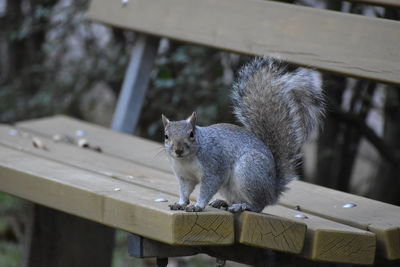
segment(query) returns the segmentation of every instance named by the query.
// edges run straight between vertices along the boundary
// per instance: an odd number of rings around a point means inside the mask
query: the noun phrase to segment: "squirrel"
[[[297,179],[296,170],[301,154],[301,147],[317,129],[324,113],[324,99],[321,87],[321,78],[319,73],[311,69],[299,68],[293,72],[288,72],[286,67],[279,60],[266,57],[260,57],[254,59],[240,69],[237,79],[232,88],[232,99],[235,116],[243,126],[224,123],[204,127],[196,126],[196,112],[185,120],[173,121],[162,115],[165,135],[165,148],[174,173],[179,182],[180,200],[169,206],[171,210],[185,210],[189,212],[202,212],[207,204],[217,208],[224,208],[232,212],[252,211],[260,212],[268,205],[275,204],[291,180]],[[196,204],[189,205],[189,197],[197,184],[200,184],[200,191]],[[218,199],[208,203],[218,190],[225,200]]]

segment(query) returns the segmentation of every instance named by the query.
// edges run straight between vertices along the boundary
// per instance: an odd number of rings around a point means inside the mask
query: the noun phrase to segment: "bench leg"
[[[113,118],[112,125],[112,129],[118,131],[131,134],[134,130],[139,119],[140,112],[143,104],[145,95],[150,78],[151,71],[156,57],[159,43],[159,38],[143,35],[139,35],[138,39],[135,44],[132,50],[130,62],[127,70],[119,97],[116,109]]]
[[[157,258],[156,261],[158,267],[166,267],[168,264],[168,258]]]
[[[33,205],[31,212],[30,221],[27,226],[26,233],[25,252],[22,266],[25,267],[85,267],[90,266],[107,267],[111,266],[112,255],[114,246],[114,229],[94,222],[38,205]]]

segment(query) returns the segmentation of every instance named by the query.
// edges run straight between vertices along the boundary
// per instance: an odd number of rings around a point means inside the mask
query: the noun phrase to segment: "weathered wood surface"
[[[141,165],[149,167],[153,169],[170,172],[171,168],[165,156],[162,144],[154,142],[138,137],[133,138],[129,135],[113,131],[109,129],[64,116],[56,116],[45,119],[34,120],[18,123],[18,126],[45,136],[51,138],[55,135],[60,134],[76,137],[76,130],[82,130],[85,134],[84,138],[92,145],[100,146],[104,154],[111,155],[116,158],[138,163]]]
[[[34,135],[28,132],[24,132],[18,128],[12,128],[8,126],[0,126],[0,144],[7,146],[38,156],[106,176],[114,180],[137,185],[155,191],[171,194],[170,202],[178,200],[178,187],[176,178],[170,173],[154,170],[140,165],[136,163],[114,158],[102,153],[97,153],[87,149],[80,148],[76,145],[71,145],[60,143],[55,143],[50,139],[43,137],[40,139],[46,149],[38,149],[33,146],[31,142]],[[264,232],[270,231],[276,237],[261,239],[247,238],[247,243],[255,246],[279,250],[299,254],[304,244],[306,229],[306,225],[295,221],[290,218],[280,217],[278,213],[274,216],[264,216],[258,220],[268,223],[263,229],[257,229]],[[246,235],[254,225],[253,220],[246,215],[242,221],[242,237]],[[19,131],[14,135],[9,135],[11,129]],[[270,225],[274,225],[277,228],[271,230]],[[286,240],[290,240],[289,244]]]
[[[400,207],[325,188],[315,185],[298,181],[294,181],[289,186],[289,191],[282,197],[280,204],[294,209],[298,204],[303,211],[365,230],[369,230],[377,235],[377,246],[379,255],[389,259],[400,259],[400,218]],[[104,148],[105,153],[127,159],[133,162],[135,162],[167,172],[171,172],[170,167],[165,157],[161,156],[154,156],[161,150],[161,145],[150,141],[117,133],[88,123],[62,116],[57,116],[40,120],[29,121],[18,124],[18,126],[50,136],[54,134],[64,133],[73,135],[77,129],[82,129],[86,131],[88,140],[94,140]],[[341,205],[347,203],[354,203],[359,205],[355,208],[345,209],[341,208]],[[134,153],[131,151],[140,151],[140,153]],[[111,143],[107,140],[116,140]],[[140,150],[135,149],[140,146]]]
[[[246,245],[255,246],[262,248],[266,248],[286,252],[290,252],[298,254],[302,251],[304,242],[299,242],[299,240],[304,240],[308,226],[303,222],[296,222],[292,216],[288,216],[284,213],[289,209],[283,208],[281,210],[275,209],[276,210],[265,211],[269,214],[262,214],[250,212],[243,212],[240,216],[240,231],[239,242]],[[282,220],[283,217],[287,220]]]
[[[154,202],[155,199],[160,198],[171,199],[171,195],[114,179],[81,169],[62,164],[56,162],[3,146],[0,146],[0,190],[46,206],[52,207],[59,210],[113,227],[121,229],[170,244],[181,245],[225,245],[234,243],[233,216],[227,212],[217,211],[210,211],[199,216],[193,213],[170,211],[167,206],[169,202]]]
[[[118,1],[98,0],[93,0],[89,10],[88,17],[95,21],[150,34],[235,52],[254,55],[281,55],[287,62],[357,77],[392,83],[400,85],[400,46],[400,22],[318,9],[268,1],[250,0],[221,0],[217,2],[210,0],[131,0],[125,5]]]
[[[157,54],[159,43],[159,38],[142,35],[140,35],[135,43],[131,53],[131,57],[129,65],[125,75],[120,95],[119,96],[117,106],[113,118],[112,125],[112,129],[126,133],[133,133],[136,126],[137,125],[150,78],[152,68]]]
[[[376,247],[376,235],[370,232],[345,225],[300,211],[293,209],[289,209],[279,205],[264,208],[264,213],[277,213],[288,218],[292,218],[295,220],[306,223],[307,227],[307,237],[302,255],[310,259],[318,261],[323,261],[343,263],[364,264],[371,264],[374,262]],[[302,215],[303,217],[299,218],[295,215]]]
[[[299,181],[294,181],[289,185],[289,189],[280,200],[280,204],[292,208],[299,206],[302,211],[323,217],[328,219],[362,229],[370,231],[376,234],[377,238],[377,246],[379,249],[378,253],[388,259],[400,259],[400,207],[358,196]],[[352,208],[344,208],[343,204],[357,204]]]

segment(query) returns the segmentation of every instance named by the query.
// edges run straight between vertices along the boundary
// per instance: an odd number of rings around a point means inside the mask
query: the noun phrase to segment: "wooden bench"
[[[54,253],[57,257],[40,266],[87,266],[96,262],[95,266],[107,266],[106,251],[112,248],[112,232],[109,227],[99,227],[100,224],[134,233],[130,241],[130,252],[133,256],[162,258],[205,253],[223,259],[231,259],[252,264],[260,264],[269,258],[265,256],[266,249],[290,253],[297,260],[304,258],[316,261],[363,264],[372,264],[375,259],[400,260],[400,207],[298,181],[290,183],[290,189],[276,206],[268,207],[260,214],[245,212],[238,216],[210,208],[205,213],[190,213],[169,210],[168,204],[177,200],[177,183],[165,158],[159,154],[163,145],[62,116],[48,118],[0,126],[0,190],[48,207],[85,219],[73,224],[74,219],[40,209],[47,221],[38,220],[37,225],[63,225],[59,233],[67,242],[82,241],[79,251],[59,249],[64,253]],[[158,46],[158,36],[251,55],[282,55],[288,62],[342,74],[396,84],[400,84],[399,22],[302,7],[274,2],[250,0],[221,0],[217,2],[208,0],[134,0],[124,1],[92,0],[88,16],[92,20],[153,35],[141,35],[134,49],[113,122],[113,130],[132,132],[137,122],[150,73]],[[57,236],[49,241],[47,237],[36,236],[43,250],[31,248],[30,259],[38,261],[51,242],[57,242]],[[89,144],[101,147],[101,153],[79,147],[76,143],[79,138],[86,138]],[[62,217],[63,224],[50,219]],[[83,225],[78,232],[72,226]],[[75,232],[86,235],[77,238]]]
[[[400,259],[400,207],[390,205],[299,181],[290,184],[290,189],[276,206],[266,208],[263,214],[244,212],[236,221],[231,213],[208,208],[207,212],[195,214],[169,210],[167,205],[178,198],[176,180],[170,172],[165,157],[156,156],[160,148],[160,144],[123,134],[63,116],[19,123],[14,127],[5,125],[0,127],[0,187],[2,191],[75,215],[148,238],[142,246],[147,247],[154,240],[171,245],[189,245],[197,248],[179,250],[169,255],[189,255],[199,252],[229,257],[229,251],[236,251],[230,246],[239,243],[247,246],[289,252],[312,260],[364,264],[374,263],[375,255],[388,259]],[[75,144],[53,141],[53,136],[60,135],[74,136],[77,130],[85,131],[85,137],[91,144],[100,146],[103,152],[99,153],[82,148]],[[163,257],[164,250],[158,256],[154,250],[141,250],[141,257],[152,256]],[[203,248],[210,245],[229,245],[219,251],[208,251]],[[32,145],[32,137],[39,137],[46,149],[38,148]],[[357,204],[352,208],[343,208],[344,204]],[[156,202],[159,198],[168,202]]]

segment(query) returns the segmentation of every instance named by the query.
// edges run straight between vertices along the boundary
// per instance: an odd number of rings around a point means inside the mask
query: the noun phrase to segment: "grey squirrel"
[[[276,203],[288,182],[296,178],[296,165],[301,155],[300,148],[318,127],[321,118],[324,112],[324,102],[321,86],[321,79],[318,73],[310,69],[300,68],[293,72],[287,72],[285,67],[276,59],[261,57],[254,60],[242,67],[233,86],[232,95],[234,113],[243,126],[222,123],[204,127],[196,126],[196,112],[185,120],[171,121],[162,114],[165,136],[165,148],[174,173],[179,180],[180,194],[179,201],[169,206],[173,210],[185,210],[189,212],[198,212],[203,210],[207,204],[217,208],[225,207],[232,212],[250,211],[259,212],[266,206]],[[189,197],[197,184],[200,184],[200,193],[195,204],[189,205]],[[218,190],[225,199],[209,202]]]

